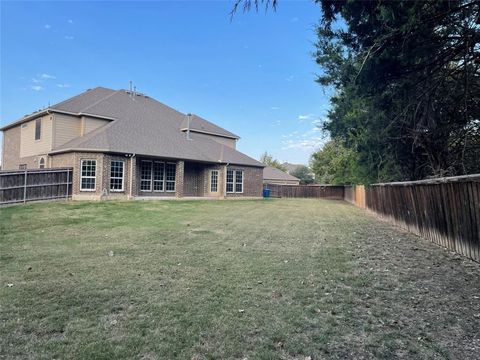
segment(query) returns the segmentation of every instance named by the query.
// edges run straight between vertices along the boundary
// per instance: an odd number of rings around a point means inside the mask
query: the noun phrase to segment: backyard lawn
[[[0,358],[171,359],[221,359],[420,358],[478,359],[480,352],[480,265],[449,252],[423,239],[402,231],[347,203],[323,200],[272,200],[253,201],[154,201],[82,203],[48,203],[0,208]]]

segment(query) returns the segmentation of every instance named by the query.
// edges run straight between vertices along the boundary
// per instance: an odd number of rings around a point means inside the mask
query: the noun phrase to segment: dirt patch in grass
[[[204,359],[223,358],[250,359],[361,358],[477,359],[480,352],[480,265],[443,249],[423,239],[395,228],[346,203],[312,200],[273,200],[269,201],[192,201],[69,203],[38,204],[0,209],[0,358],[81,358],[156,359],[173,358]]]

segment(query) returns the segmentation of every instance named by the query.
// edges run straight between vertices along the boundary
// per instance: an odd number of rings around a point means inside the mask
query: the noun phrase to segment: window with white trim
[[[152,191],[152,161],[150,161],[142,160],[141,165],[141,174],[140,187],[140,191]]]
[[[243,170],[229,170],[231,169],[227,170],[226,179],[226,192],[229,193],[243,193]]]
[[[211,170],[210,181],[210,192],[217,192],[218,190],[218,170]]]
[[[176,164],[174,163],[166,163],[165,166],[165,179],[166,177],[165,184],[165,188],[167,192],[174,192],[175,190],[176,169]]]
[[[236,170],[235,173],[235,193],[243,193],[243,171],[241,170]]]
[[[39,161],[39,169],[44,169],[45,167],[45,158],[41,157]]]
[[[96,185],[96,160],[81,160],[80,184],[80,191],[95,191]]]
[[[111,162],[110,175],[110,191],[115,192],[120,192],[124,191],[124,161],[118,160],[112,160]]]
[[[40,140],[41,136],[41,130],[42,120],[41,118],[37,118],[35,124],[35,140]]]
[[[140,170],[141,177],[140,182],[140,191],[149,192],[175,192],[176,168],[176,163],[168,163],[156,161],[142,160]]]
[[[153,167],[153,191],[157,192],[161,192],[164,191],[165,167],[165,163],[163,162],[154,162]]]

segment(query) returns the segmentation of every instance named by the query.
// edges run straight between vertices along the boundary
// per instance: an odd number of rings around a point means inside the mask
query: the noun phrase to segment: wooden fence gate
[[[72,193],[72,182],[73,168],[53,168],[51,169],[34,169],[9,171],[9,170],[0,171],[0,205],[19,203],[24,203],[32,201],[59,199],[67,199],[71,197]]]

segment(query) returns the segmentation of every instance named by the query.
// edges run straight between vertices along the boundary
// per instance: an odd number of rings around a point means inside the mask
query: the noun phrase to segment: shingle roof
[[[266,180],[272,180],[293,181],[299,181],[300,179],[288,174],[285,172],[279,169],[272,167],[268,166],[263,169],[263,179]]]
[[[75,150],[115,152],[164,157],[169,158],[254,166],[265,166],[261,163],[234,149],[202,136],[197,136],[195,132],[191,132],[191,140],[188,140],[182,130],[186,115],[167,106],[147,96],[140,94],[133,95],[125,90],[115,90],[99,87],[83,93],[50,107],[52,111],[62,111],[76,113],[82,113],[112,118],[113,121],[82,137],[76,138],[54,149],[51,153],[57,153]],[[228,137],[239,138],[230,132],[199,117],[195,116],[192,122],[193,126],[205,131]]]

